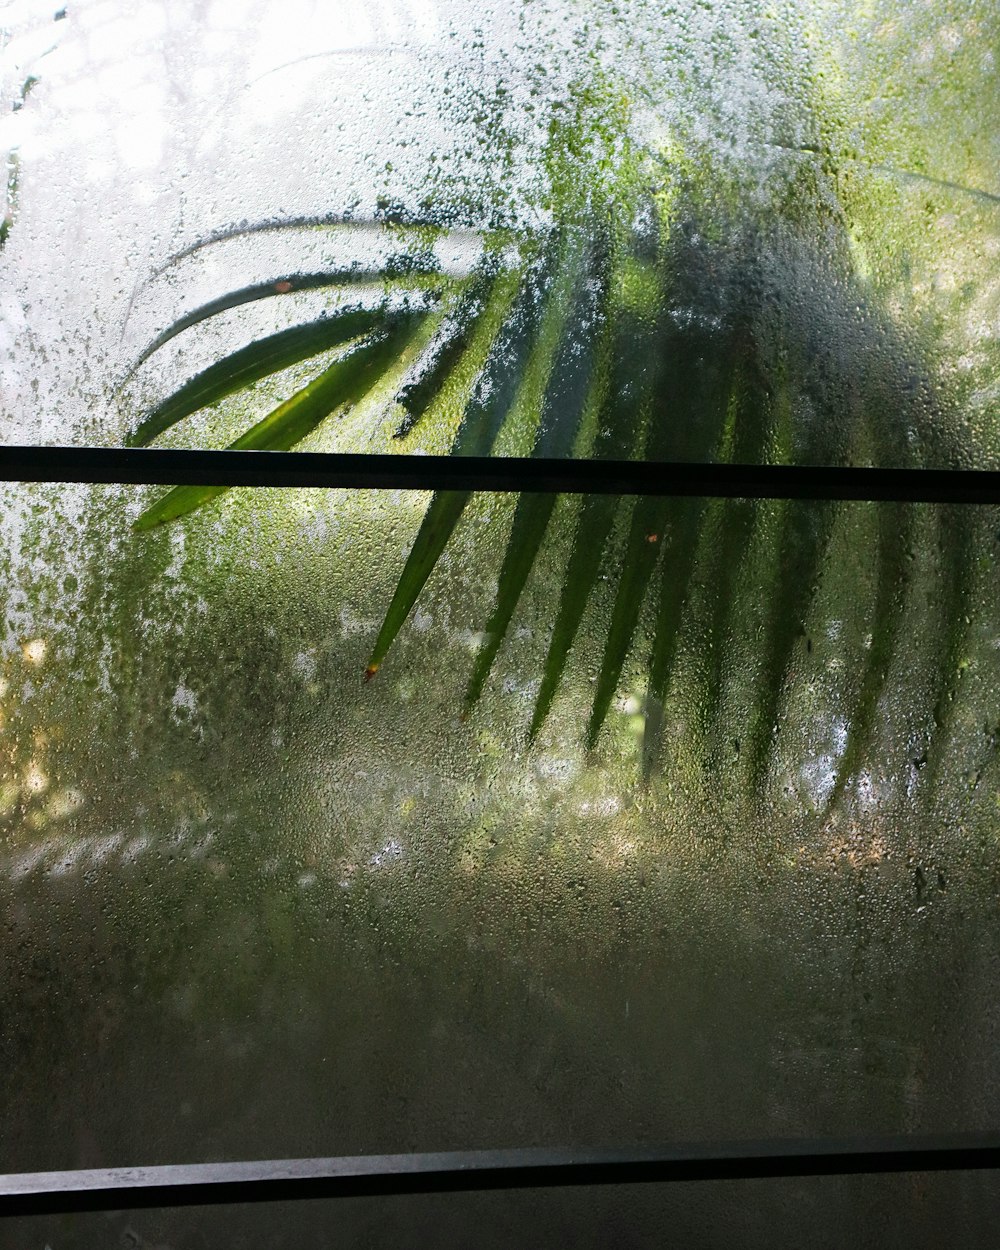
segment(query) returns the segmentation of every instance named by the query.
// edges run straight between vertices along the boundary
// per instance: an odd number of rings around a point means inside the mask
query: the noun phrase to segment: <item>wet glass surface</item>
[[[997,1124],[998,512],[986,507],[261,490],[4,485],[0,495],[0,1171],[392,1151],[992,1129]],[[705,9],[554,4],[484,15],[463,4],[242,7],[125,4],[4,15],[8,207],[0,264],[0,439],[7,443],[268,447],[849,464],[991,466],[997,462],[998,169],[993,9],[719,5]],[[332,1221],[360,1245],[517,1241],[526,1227],[582,1244],[771,1243],[938,1245],[950,1229],[986,1246],[997,1211],[988,1178],[916,1176],[418,1200],[10,1223],[14,1247],[336,1244]]]
[[[546,4],[484,14],[464,3],[384,3],[362,12],[304,1],[279,15],[274,7],[147,3],[81,4],[63,21],[27,4],[13,10],[4,57],[10,170],[2,294],[4,442],[345,447],[372,450],[888,465],[996,465],[996,324],[1000,286],[1000,206],[997,167],[996,13],[981,4],[898,13],[892,5],[695,6]]]
[[[994,510],[881,505],[800,505],[613,499],[613,532],[547,713],[531,736],[559,607],[579,594],[566,575],[590,500],[559,499],[547,541],[476,698],[469,695],[489,638],[518,501],[476,496],[373,681],[362,680],[380,622],[421,519],[423,495],[305,491],[232,491],[182,524],[136,532],[144,493],[134,488],[7,487],[3,814],[4,1164],[9,1170],[384,1151],[985,1129],[995,1122],[997,732]],[[673,535],[701,507],[705,537],[679,603]],[[716,541],[738,519],[748,528],[739,572],[719,587]],[[647,508],[661,509],[648,567],[629,562],[627,538]],[[622,611],[643,568],[648,581],[616,680]],[[650,695],[668,622],[678,623],[661,696]],[[815,592],[802,596],[788,559],[814,558]],[[905,560],[883,564],[895,533],[909,534]],[[961,565],[955,522],[976,560]],[[599,723],[594,708],[609,681],[614,689]],[[961,590],[961,626],[948,612]]]

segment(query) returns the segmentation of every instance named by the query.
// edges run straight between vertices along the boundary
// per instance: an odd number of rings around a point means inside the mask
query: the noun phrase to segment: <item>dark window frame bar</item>
[[[0,446],[0,480],[26,482],[373,489],[559,493],[982,504],[1000,504],[1000,471],[984,470],[760,465],[505,457],[422,456],[414,455],[24,446]]]
[[[573,1150],[537,1149],[364,1156],[300,1160],[217,1163],[0,1175],[0,1217],[266,1201],[678,1181],[731,1180],[1000,1168],[1000,1133],[939,1136],[814,1142],[745,1142],[651,1150]],[[0,480],[26,482],[522,492],[980,504],[1000,504],[1000,471],[985,470],[749,465],[525,458],[20,446],[0,446]]]
[[[940,1136],[819,1142],[787,1141],[689,1145],[657,1150],[528,1149],[359,1156],[315,1159],[211,1163],[0,1175],[0,1218],[204,1205],[580,1186],[761,1179],[994,1169],[1000,1164],[1000,1134],[953,1134]]]

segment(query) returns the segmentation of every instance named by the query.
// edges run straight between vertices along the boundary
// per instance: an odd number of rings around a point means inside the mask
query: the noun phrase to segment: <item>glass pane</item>
[[[997,721],[997,511],[987,508],[558,498],[541,552],[475,698],[518,514],[544,497],[475,496],[373,681],[362,680],[425,504],[418,494],[237,490],[183,521],[143,533],[129,527],[145,501],[136,488],[7,486],[4,498],[4,725],[0,1099],[5,1109],[2,1167],[9,1170],[512,1145],[567,1145],[981,1129],[997,1124],[995,1061]],[[813,1183],[764,1190],[763,1212],[790,1193],[818,1218],[842,1219],[851,1186]],[[578,601],[583,615],[550,705],[538,711],[560,613]],[[711,1226],[772,1227],[737,1186],[722,1187]],[[955,1218],[977,1218],[981,1181],[933,1181]],[[553,1197],[553,1219],[620,1210],[613,1197]],[[650,1226],[705,1201],[643,1195]],[[905,1227],[933,1246],[940,1212],[931,1204],[907,1212]],[[611,507],[606,546],[592,537],[602,507]],[[123,1221],[156,1245],[159,1224]],[[902,1179],[863,1192],[909,1195]],[[596,550],[590,575],[572,562]]]
[[[359,1152],[985,1129],[995,1126],[997,713],[996,509],[275,491],[187,491],[8,486],[0,499],[0,1107],[0,1170]],[[96,3],[60,10],[23,0],[2,14],[6,208],[0,228],[0,441],[996,467],[1000,226],[996,12],[971,2],[941,10],[839,1],[777,8],[556,2],[489,13],[467,2]],[[526,1228],[597,1245],[625,1227],[635,1242],[773,1244],[775,1227],[802,1244],[872,1239],[888,1245],[989,1244],[997,1202],[984,1178],[954,1175],[360,1203],[290,1212],[122,1216],[11,1224],[13,1245],[281,1244],[339,1218],[357,1239],[523,1242]]]
[[[325,448],[668,459],[979,466],[998,462],[996,415],[1000,218],[997,14],[979,3],[911,8],[846,0],[764,9],[754,4],[663,7],[648,0],[609,5],[559,0],[487,14],[467,0],[389,0],[370,6],[302,0],[287,4],[87,3],[53,22],[50,7],[28,1],[11,7],[5,56],[9,171],[2,293],[4,441]]]

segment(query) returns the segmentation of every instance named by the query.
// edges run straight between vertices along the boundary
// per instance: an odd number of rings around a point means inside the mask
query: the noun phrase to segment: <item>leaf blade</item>
[[[429,577],[460,519],[472,493],[467,491],[442,491],[434,494],[425,514],[375,641],[365,672],[366,682],[375,676]]]
[[[407,414],[394,434],[395,439],[404,439],[421,423],[448,380],[469,352],[491,304],[491,297],[499,288],[502,296],[502,284],[496,273],[496,265],[492,261],[473,280],[471,285],[461,298],[438,344],[431,349],[430,357],[419,376],[402,388],[397,399]]]
[[[575,441],[589,397],[596,352],[592,327],[598,322],[607,296],[608,282],[606,249],[600,241],[591,250],[589,273],[584,272],[578,255],[570,254],[566,260],[570,307],[566,311],[538,423],[532,455],[559,458],[569,453]],[[543,541],[558,497],[554,494],[527,493],[519,497],[499,577],[495,604],[486,628],[486,644],[478,651],[466,692],[465,705],[468,710],[479,700],[487,677],[500,648]],[[553,300],[563,303],[558,290]]]
[[[230,445],[229,450],[288,450],[302,440],[335,409],[359,401],[395,362],[422,319],[418,313],[406,317],[381,339],[360,346],[334,363]],[[226,486],[179,486],[143,512],[132,527],[140,531],[148,530],[186,515],[231,488]]]
[[[721,330],[695,329],[671,335],[667,349],[674,359],[668,361],[655,444],[657,457],[695,462],[716,461],[725,451],[738,349],[736,336],[725,324]],[[642,774],[648,782],[659,760],[662,746],[663,710],[673,669],[681,627],[693,579],[707,503],[706,499],[666,500],[659,516],[663,555],[653,639],[650,655],[642,749]],[[668,403],[674,407],[669,419],[661,410]]]
[[[600,368],[594,385],[599,389],[596,429],[590,455],[596,459],[626,459],[633,453],[640,431],[642,409],[648,395],[649,383],[646,377],[655,340],[655,307],[634,307],[623,301],[622,269],[628,267],[629,257],[613,265],[613,281],[617,287],[604,339],[608,357],[605,370]],[[558,611],[544,665],[543,674],[529,728],[529,740],[535,739],[551,708],[600,569],[605,550],[622,502],[614,496],[586,495],[580,502],[570,558],[565,573]]]
[[[190,415],[272,374],[327,350],[373,331],[386,322],[388,314],[383,310],[354,310],[327,317],[268,336],[228,356],[196,375],[147,414],[127,441],[128,446],[144,446]]]
[[[384,270],[352,268],[290,274],[264,282],[251,284],[209,301],[184,314],[153,339],[130,365],[123,380],[128,381],[151,356],[184,331],[223,312],[260,300],[306,291],[341,286],[370,285],[382,281],[387,287],[402,285],[407,288],[426,289],[432,294],[449,280],[443,275],[410,274],[398,280]]]
[[[483,372],[474,387],[453,444],[452,455],[487,455],[515,401],[534,343],[546,273],[551,267],[550,256],[522,284],[509,314],[501,324],[492,345]],[[366,681],[377,673],[464,512],[472,492],[434,492],[398,581],[365,670]],[[525,271],[517,269],[507,276],[514,283]]]

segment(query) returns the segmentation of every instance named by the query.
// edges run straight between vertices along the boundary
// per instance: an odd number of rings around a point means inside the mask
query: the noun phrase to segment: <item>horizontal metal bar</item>
[[[142,449],[84,447],[0,446],[0,480],[34,482],[398,489],[762,498],[854,500],[937,503],[1000,503],[1000,471],[970,470],[827,467],[413,455]]]
[[[661,1150],[530,1149],[341,1157],[337,1158],[198,1164],[0,1175],[0,1217],[110,1210],[325,1198],[682,1181],[727,1180],[986,1169],[1000,1167],[1000,1134],[959,1134],[930,1138],[897,1138],[813,1143],[800,1141],[687,1145]]]

